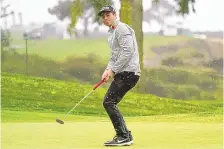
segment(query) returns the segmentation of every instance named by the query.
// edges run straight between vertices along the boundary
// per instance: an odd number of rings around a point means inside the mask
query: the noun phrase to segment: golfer
[[[122,99],[126,93],[130,90],[136,85],[140,78],[141,71],[140,69],[138,47],[134,30],[126,24],[118,20],[117,19],[117,15],[115,9],[111,6],[105,6],[97,13],[102,19],[104,25],[108,26],[110,35],[108,39],[109,44],[111,49],[111,56],[107,66],[101,78],[106,78],[106,83],[110,78],[114,78],[104,98],[103,105],[109,116],[114,127],[116,133],[115,137],[111,140],[104,143],[105,146],[114,146],[131,145],[133,142],[133,138],[125,123],[124,119],[117,106],[117,105]]]

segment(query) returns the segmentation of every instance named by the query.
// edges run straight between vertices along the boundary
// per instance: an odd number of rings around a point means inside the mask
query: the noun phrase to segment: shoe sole
[[[134,142],[132,141],[128,142],[127,142],[119,144],[103,144],[106,146],[129,146]]]

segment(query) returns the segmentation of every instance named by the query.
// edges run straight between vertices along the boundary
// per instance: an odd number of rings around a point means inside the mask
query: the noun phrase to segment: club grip
[[[94,86],[93,90],[94,90],[99,87],[102,83],[104,83],[106,78],[105,78],[102,80]]]

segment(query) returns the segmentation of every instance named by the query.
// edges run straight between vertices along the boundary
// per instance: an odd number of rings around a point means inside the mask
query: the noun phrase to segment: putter
[[[106,78],[105,78],[102,80],[94,86],[92,90],[78,102],[69,112],[65,115],[64,120],[63,120],[56,118],[56,122],[58,122],[60,124],[64,124],[64,122],[69,113],[75,109],[83,100],[97,88],[103,83],[104,83]]]

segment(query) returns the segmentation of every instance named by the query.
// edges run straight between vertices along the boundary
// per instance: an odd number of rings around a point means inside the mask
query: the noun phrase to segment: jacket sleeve
[[[122,28],[117,30],[115,37],[117,38],[119,45],[121,49],[121,50],[120,54],[117,60],[114,64],[112,68],[112,69],[115,73],[119,72],[122,68],[131,58],[134,52],[133,41],[132,35],[130,31],[125,27],[124,29],[124,27]]]
[[[115,62],[112,58],[113,57],[111,57],[106,68],[107,69],[112,69]]]

